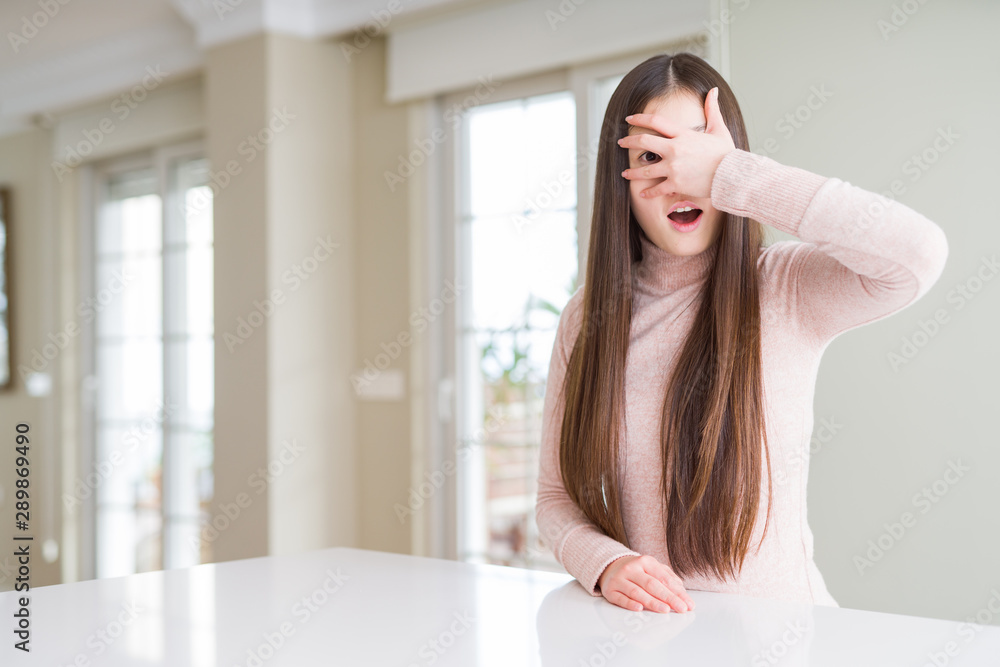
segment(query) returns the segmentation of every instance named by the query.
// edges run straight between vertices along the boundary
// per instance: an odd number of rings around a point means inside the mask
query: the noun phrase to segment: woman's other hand
[[[678,613],[694,609],[694,602],[687,593],[679,577],[666,565],[649,555],[636,556],[628,555],[613,561],[600,576],[598,584],[602,594],[606,599],[616,605],[630,610],[639,611],[644,608],[652,611],[666,612],[672,609]]]

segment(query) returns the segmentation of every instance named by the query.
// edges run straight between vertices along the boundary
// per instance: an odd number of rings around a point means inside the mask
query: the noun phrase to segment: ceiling
[[[0,21],[8,45],[0,47],[0,135],[21,131],[52,114],[114,95],[140,82],[148,67],[157,67],[171,77],[200,70],[207,47],[263,31],[283,32],[310,38],[325,38],[350,34],[366,25],[373,29],[373,16],[383,17],[379,32],[391,32],[394,27],[463,6],[491,4],[489,0],[35,0],[0,3]]]

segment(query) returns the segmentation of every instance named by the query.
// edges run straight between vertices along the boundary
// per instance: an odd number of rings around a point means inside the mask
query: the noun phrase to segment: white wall
[[[1000,325],[1000,279],[984,281],[974,299],[960,307],[956,289],[967,282],[974,289],[978,270],[992,276],[982,262],[1000,249],[1000,228],[992,198],[1000,173],[995,157],[1000,141],[995,115],[1000,98],[997,81],[1000,47],[993,32],[1000,23],[1000,5],[970,0],[936,3],[849,0],[833,3],[731,1],[731,82],[746,116],[753,149],[780,161],[882,193],[897,179],[905,188],[896,199],[934,220],[948,235],[950,254],[942,278],[922,300],[890,318],[844,334],[827,348],[819,374],[815,404],[816,438],[824,418],[841,425],[831,440],[814,442],[809,487],[809,520],[815,535],[816,560],[833,594],[843,606],[961,620],[985,607],[1000,579],[1000,520],[996,490],[1000,484],[1000,450],[994,416],[1000,393],[994,377],[999,364],[995,333]],[[886,355],[901,351],[903,337],[912,338],[939,308],[950,318],[910,361],[893,370]],[[955,460],[972,468],[954,486],[939,481],[940,501],[914,504],[914,495],[941,478]],[[913,170],[911,156],[932,148],[940,130],[950,128],[959,137],[924,170]],[[855,559],[881,538],[886,549],[882,558],[859,572]],[[905,511],[916,518],[897,541],[883,525],[899,522]],[[893,27],[893,6],[919,7],[915,14],[896,13],[899,29],[881,33],[879,20]],[[829,91],[828,100],[807,107],[814,88]],[[797,129],[782,119],[798,112],[804,120]]]

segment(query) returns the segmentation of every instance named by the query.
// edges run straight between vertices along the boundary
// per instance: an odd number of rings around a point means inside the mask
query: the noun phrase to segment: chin
[[[677,229],[669,218],[665,218],[657,224],[663,228],[665,236],[673,241],[679,247],[692,250],[692,253],[683,253],[688,254],[696,253],[708,248],[718,238],[719,224],[718,216],[710,215],[705,214],[695,229],[688,231]]]
[[[693,239],[689,240],[685,239],[675,241],[673,245],[674,249],[674,254],[685,256],[697,255],[709,248],[712,244],[702,239],[697,240]]]

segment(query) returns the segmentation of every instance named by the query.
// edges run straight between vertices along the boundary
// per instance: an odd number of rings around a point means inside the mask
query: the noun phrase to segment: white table
[[[33,589],[31,593],[31,654],[15,650],[12,631],[4,630],[1,665],[144,665],[251,667],[330,665],[391,667],[496,665],[505,667],[691,665],[702,667],[775,665],[846,666],[1000,665],[1000,626],[976,626],[919,617],[783,602],[690,590],[698,609],[684,614],[627,611],[588,594],[568,575],[433,559],[348,548],[335,548],[292,556],[259,558]],[[18,593],[0,593],[0,610],[9,629]]]

